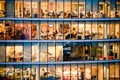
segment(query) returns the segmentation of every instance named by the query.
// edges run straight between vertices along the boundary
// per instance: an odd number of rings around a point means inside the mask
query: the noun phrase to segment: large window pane
[[[70,18],[72,16],[71,11],[71,0],[64,0],[64,18]]]
[[[5,57],[6,53],[5,48],[5,43],[0,43],[0,62],[5,62]]]
[[[22,72],[22,66],[18,65],[20,66],[16,65],[15,68],[15,80],[22,80],[23,73]]]
[[[97,80],[98,73],[96,72],[98,72],[97,65],[96,64],[92,64],[92,66],[91,73],[92,71],[91,75],[91,79],[93,80]]]
[[[0,40],[4,40],[5,38],[5,34],[6,30],[5,26],[4,21],[0,21]]]
[[[57,18],[63,18],[64,14],[63,8],[64,10],[63,5],[63,0],[57,0],[56,6],[57,4],[56,8],[57,7],[56,11],[57,13]]]
[[[100,0],[93,0],[92,7],[93,14],[93,18],[98,18],[99,14],[98,13],[98,5],[99,7],[98,1]]]
[[[40,65],[40,80],[48,80],[48,66],[46,65]]]
[[[91,39],[91,22],[86,22],[85,29],[85,34],[84,32],[85,36],[85,39]]]
[[[78,39],[84,39],[84,34],[85,32],[84,31],[85,27],[84,22],[79,22],[79,28]]]
[[[63,80],[63,66],[61,65],[56,65],[56,80]]]
[[[103,73],[104,69],[103,64],[98,64],[98,80],[104,80],[103,77],[104,74]]]
[[[30,80],[31,74],[31,66],[29,65],[23,65],[23,80]]]
[[[40,80],[40,72],[39,65],[32,65],[31,72],[31,80]]]
[[[70,71],[71,76],[70,80],[78,80],[77,77],[77,66],[78,65],[75,64],[71,65],[71,73]]]
[[[5,0],[1,0],[0,3],[0,17],[5,17],[5,11],[6,13],[5,6],[6,1]]]
[[[120,9],[120,1],[118,0],[116,0],[116,12],[115,17],[118,18],[120,17],[120,11],[119,13]]]
[[[78,5],[78,0],[71,0],[72,2],[72,9],[71,13],[72,11],[72,16],[70,17],[74,18],[77,18],[78,16],[78,10],[79,12]]]
[[[24,43],[24,62],[30,62],[31,60],[31,43]]]
[[[34,18],[40,17],[39,16],[39,0],[32,0],[32,15],[30,15]]]
[[[48,11],[49,13],[48,8],[48,0],[41,0],[41,8],[40,6],[41,10],[40,13],[41,11],[41,17],[44,18],[48,18]]]
[[[115,3],[116,5],[116,0],[110,0],[110,16],[111,18],[115,18],[115,14],[116,10],[115,8],[116,6]]]
[[[56,61],[63,61],[63,43],[56,43]]]
[[[6,66],[6,78],[9,80],[14,80],[15,73],[14,72],[14,66]]]
[[[70,75],[71,77],[70,70],[70,65],[68,64],[69,65],[64,65],[63,70],[63,80],[70,80]]]
[[[47,35],[48,39],[55,39],[56,31],[56,26],[54,22],[49,22],[48,27],[48,34],[47,32],[48,36]]]
[[[85,18],[85,10],[86,12],[85,8],[85,4],[86,6],[85,0],[79,0],[79,7],[78,5],[79,13],[79,18]]]
[[[48,65],[48,80],[56,80],[55,71],[55,65]]]
[[[101,22],[99,22],[98,31],[98,39],[103,39],[104,37],[104,24]]]
[[[32,22],[31,35],[31,39],[39,39],[39,28],[40,26],[38,21],[32,21]]]
[[[98,39],[98,26],[97,22],[92,22],[92,29],[91,38],[94,39]]]
[[[63,31],[64,35],[64,39],[71,39],[71,34],[70,36],[71,30],[71,23],[69,22],[64,22],[63,26],[64,24]]]
[[[6,78],[6,68],[3,64],[1,67],[0,65],[0,79],[3,80]]]

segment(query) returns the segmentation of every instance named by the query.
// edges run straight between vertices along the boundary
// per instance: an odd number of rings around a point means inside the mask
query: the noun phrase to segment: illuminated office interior
[[[120,0],[0,0],[0,80],[120,80]]]

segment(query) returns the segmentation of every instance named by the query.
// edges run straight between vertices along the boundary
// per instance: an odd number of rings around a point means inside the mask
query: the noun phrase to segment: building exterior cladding
[[[0,80],[120,80],[120,0],[0,0]]]

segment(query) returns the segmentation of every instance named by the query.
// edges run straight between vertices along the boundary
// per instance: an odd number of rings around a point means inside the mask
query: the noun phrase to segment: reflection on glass
[[[98,80],[104,80],[103,77],[104,72],[102,71],[104,71],[103,64],[98,64]]]
[[[73,0],[71,1],[72,3],[72,12],[71,10],[72,15],[71,18],[78,18],[78,10],[79,12],[78,7],[78,0]]]
[[[86,18],[92,18],[92,0],[86,0]]]
[[[104,76],[103,74],[104,80],[111,80],[109,75],[110,71],[109,64],[104,64],[104,73],[103,71]]]
[[[105,5],[104,0],[99,0],[99,17],[101,18],[105,18],[106,17],[105,12]],[[106,3],[106,5],[107,5],[107,4]]]
[[[118,22],[116,22],[115,25],[115,34],[116,38],[120,38],[120,23]]]
[[[24,43],[24,62],[30,62],[31,60],[31,43]]]
[[[14,43],[7,43],[6,46],[6,61],[9,62],[14,62],[15,60],[14,54],[15,55]]]
[[[99,14],[98,13],[98,5],[99,7],[98,1],[100,0],[95,0],[94,2],[93,0],[92,7],[93,15],[92,13],[93,17],[94,18],[98,18]]]
[[[110,79],[110,80],[114,79],[115,75],[115,65],[114,64],[110,64],[110,77],[109,75]]]
[[[30,65],[24,65],[23,68],[23,80],[30,80],[31,74],[31,70]]]
[[[33,62],[37,61],[38,63],[39,59],[39,43],[32,43],[32,62]]]
[[[70,65],[64,65],[63,70],[63,80],[70,80],[70,75],[71,77],[70,70]]]
[[[99,60],[103,60],[104,56],[103,58],[104,52],[104,44],[102,43],[98,43],[97,52],[98,61]]]
[[[45,62],[47,61],[47,58],[48,54],[47,50],[48,46],[47,48],[47,43],[40,43],[40,61]]]
[[[5,57],[6,53],[5,48],[5,43],[0,43],[0,62],[5,62]]]
[[[14,74],[15,76],[14,70],[14,66],[6,66],[6,78],[9,80],[14,80]]]
[[[96,43],[92,43],[91,46],[91,60],[97,60],[97,48],[98,44]]]
[[[72,40],[75,40],[79,38],[78,33],[78,23],[76,22],[72,22],[72,24],[71,28],[72,26],[71,31],[71,35],[70,35]]]
[[[20,66],[15,66],[15,80],[22,80],[22,74],[23,76],[22,70],[22,66],[18,65]]]
[[[115,18],[115,7],[116,5],[115,4],[116,0],[110,0],[110,16],[111,18]]]
[[[21,43],[15,43],[15,56],[16,62],[20,62],[23,61],[23,44]]]
[[[116,10],[115,17],[118,18],[120,17],[120,1],[118,0],[116,0]]]
[[[115,63],[115,68],[114,66],[115,70],[115,73],[114,71],[115,75],[115,78],[116,80],[120,78],[119,74],[120,76],[120,68],[118,63]]]

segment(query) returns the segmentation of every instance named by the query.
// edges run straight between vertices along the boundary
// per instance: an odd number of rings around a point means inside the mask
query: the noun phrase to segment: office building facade
[[[120,80],[120,0],[0,0],[0,80]]]

